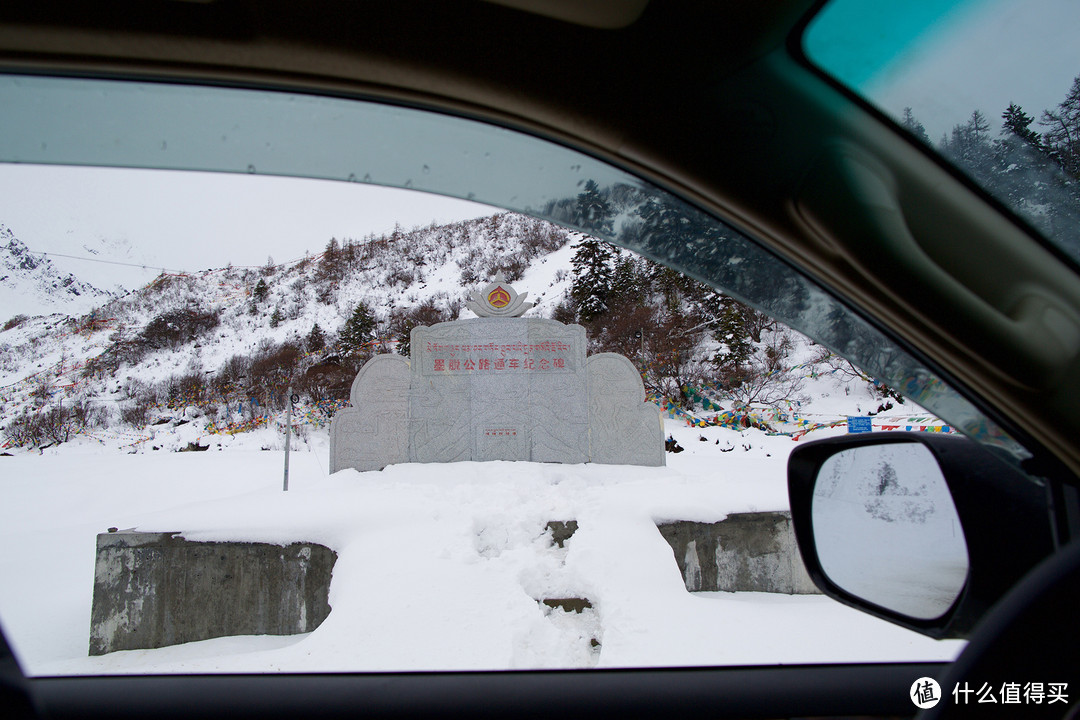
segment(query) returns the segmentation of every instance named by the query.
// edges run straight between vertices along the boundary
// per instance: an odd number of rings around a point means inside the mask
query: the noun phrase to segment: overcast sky
[[[997,130],[1003,110],[1013,101],[1038,120],[1043,110],[1054,108],[1063,101],[1080,69],[1080,0],[836,0],[817,26],[812,26],[807,43],[808,55],[897,118],[909,106],[935,142],[979,108]]]
[[[490,215],[497,210],[488,206],[417,192],[350,183],[243,175],[0,164],[0,221],[33,250],[140,263],[170,270],[197,270],[228,265],[263,265],[270,255],[279,263],[322,251],[330,238],[357,238],[392,231],[396,223],[408,228]],[[135,269],[54,258],[54,262],[95,284],[111,285],[110,280],[144,275]]]

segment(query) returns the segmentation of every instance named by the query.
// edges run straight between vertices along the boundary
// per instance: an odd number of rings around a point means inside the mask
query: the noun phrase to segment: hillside
[[[591,352],[617,351],[641,366],[649,395],[681,423],[755,427],[763,432],[797,434],[842,422],[846,414],[901,412],[892,425],[941,425],[917,408],[894,406],[897,397],[807,340],[741,304],[659,266],[555,225],[508,212],[485,218],[355,239],[330,240],[322,251],[288,264],[251,268],[226,267],[187,274],[162,274],[143,288],[111,300],[82,315],[41,315],[14,323],[0,334],[0,422],[7,447],[39,448],[83,441],[126,451],[207,448],[207,437],[234,439],[238,433],[268,430],[261,446],[280,447],[278,428],[289,386],[299,397],[299,434],[324,433],[332,414],[347,401],[350,382],[363,362],[375,352],[406,352],[410,328],[471,315],[462,302],[466,293],[500,272],[538,306],[530,313],[587,325]],[[607,299],[587,313],[582,288]]]
[[[50,258],[34,253],[18,239],[10,228],[0,225],[0,306],[5,314],[3,321],[17,315],[38,315],[51,313],[72,314],[81,314],[104,302],[110,297],[110,293],[57,267]]]

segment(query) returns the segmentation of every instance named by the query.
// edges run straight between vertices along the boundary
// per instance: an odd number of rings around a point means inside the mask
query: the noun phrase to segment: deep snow
[[[202,453],[149,452],[129,455],[88,440],[1,459],[0,539],[6,550],[0,557],[0,617],[25,671],[33,675],[118,673],[301,672],[773,664],[952,659],[963,643],[932,641],[820,597],[745,593],[687,593],[672,554],[654,525],[664,520],[718,521],[731,512],[786,509],[785,460],[794,441],[755,430],[697,429],[669,419],[668,430],[686,448],[663,468],[494,462],[392,466],[380,472],[327,474],[326,432],[314,432],[291,453],[290,491],[281,490],[283,452],[258,450],[271,444],[272,428],[236,436]],[[320,628],[307,635],[223,638],[166,648],[87,657],[95,536],[110,527],[182,532],[189,540],[313,541],[338,551],[330,593],[331,614]],[[587,596],[595,606],[580,615],[543,608],[538,597]],[[562,550],[550,545],[546,522],[577,518],[581,527]],[[844,430],[819,430],[816,437]]]

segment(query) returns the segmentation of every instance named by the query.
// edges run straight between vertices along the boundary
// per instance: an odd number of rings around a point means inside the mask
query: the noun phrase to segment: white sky
[[[330,238],[360,238],[393,230],[396,222],[406,229],[436,221],[442,223],[489,215],[497,211],[489,206],[417,192],[350,183],[246,175],[0,164],[0,221],[32,250],[90,257],[84,246],[102,250],[96,257],[151,265],[156,270],[197,270],[228,265],[263,265],[271,255],[277,264],[322,250]],[[139,269],[52,258],[58,266],[104,288],[143,274]]]
[[[1080,0],[999,0],[995,3],[973,3],[968,12],[961,13],[954,23],[895,63],[895,73],[883,76],[865,93],[892,115],[899,117],[905,107],[911,107],[915,116],[924,124],[931,139],[936,142],[957,123],[965,122],[976,108],[982,111],[995,129],[1000,128],[1002,112],[1014,101],[1038,121],[1043,110],[1055,108],[1064,99],[1080,69]]]

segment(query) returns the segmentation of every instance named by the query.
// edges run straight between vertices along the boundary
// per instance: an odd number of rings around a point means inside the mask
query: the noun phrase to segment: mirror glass
[[[964,585],[969,567],[966,543],[953,501],[936,460],[927,448],[917,443],[891,443],[853,448],[839,452],[824,463],[817,478],[812,505],[812,522],[821,568],[834,583],[846,591],[889,610],[919,619],[933,619],[945,613],[958,597]]]

